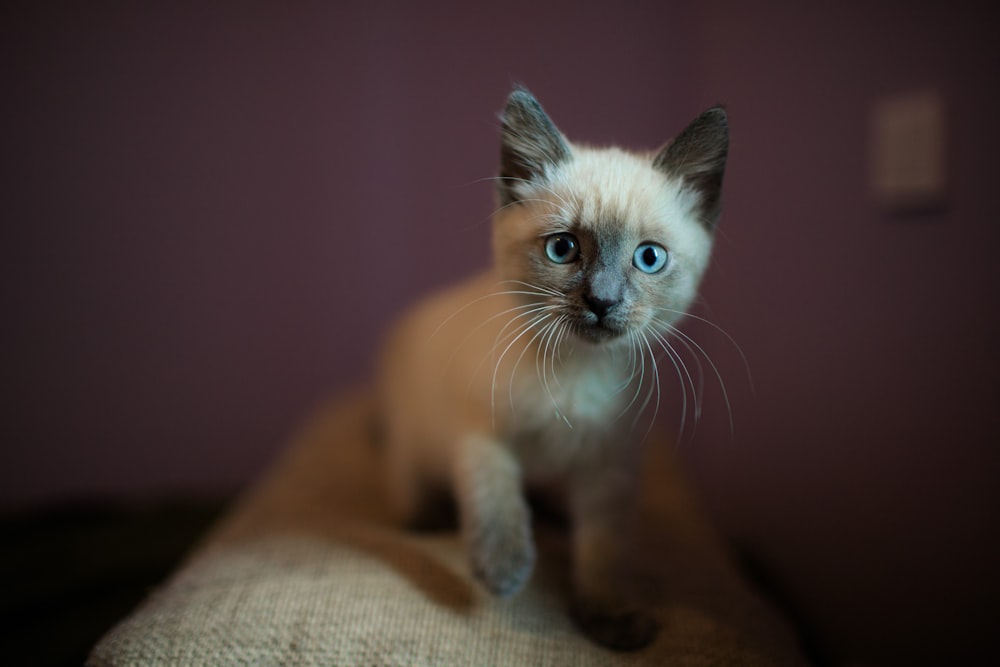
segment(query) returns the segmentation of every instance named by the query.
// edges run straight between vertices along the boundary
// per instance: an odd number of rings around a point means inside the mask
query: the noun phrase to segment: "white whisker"
[[[727,411],[731,437],[735,437],[735,429],[731,405],[728,393],[720,371],[717,366],[702,346],[698,344],[695,340],[675,326],[664,321],[653,318],[655,323],[665,328],[672,334],[692,345],[708,363],[719,384]]]
[[[723,335],[736,350],[740,356],[747,376],[751,391],[754,391],[754,384],[749,362],[744,352],[741,347],[730,334],[718,325],[706,318],[676,310],[663,307],[659,307],[657,310],[685,317],[705,324],[711,327],[719,333]],[[673,329],[677,328],[661,320],[657,322]]]
[[[650,360],[653,366],[652,371],[653,382],[642,405],[637,412],[632,424],[634,430],[640,415],[644,413],[652,397],[654,387],[656,398],[653,414],[646,432],[642,440],[649,436],[658,415],[661,393],[658,370],[655,356],[650,345],[645,333],[640,331],[639,335],[646,348],[650,355]]]
[[[696,366],[695,381],[691,383],[691,376],[685,364],[685,370],[694,393],[695,415],[696,426],[700,417],[704,391],[704,367],[694,349],[684,338],[677,336],[675,340],[682,345]],[[666,335],[655,332],[657,336],[666,341]],[[679,360],[681,359],[680,355],[675,348],[674,352]],[[665,328],[670,329],[669,324]],[[661,326],[665,323],[659,322]],[[667,336],[672,332],[668,332]]]
[[[524,346],[521,352],[518,356],[511,371],[508,386],[509,403],[512,411],[514,410],[513,387],[517,369],[520,363],[528,350],[534,345],[536,348],[536,374],[537,372],[537,356],[540,346],[534,343],[541,337],[544,343],[544,336],[551,328],[553,322],[549,322],[535,333]],[[531,322],[532,327],[550,318],[551,314],[546,314]]]
[[[501,181],[511,181],[525,183],[533,187],[537,187],[547,192],[560,201],[565,208],[572,210],[573,206],[560,194],[543,183],[521,178],[505,176],[494,176],[476,181],[480,182],[488,180]],[[544,200],[530,200],[533,201],[542,201],[545,203],[552,203]]]
[[[509,283],[523,286],[531,290],[536,290],[541,293],[540,296],[544,295],[556,297],[565,297],[565,294],[554,289],[514,279],[501,280],[498,284],[505,284]],[[525,292],[531,294],[535,292]],[[514,292],[518,294],[523,292]]]
[[[698,394],[689,371],[680,356],[666,338],[654,330],[649,330],[668,356],[676,372],[680,383],[682,395],[681,419],[677,442],[679,443],[683,437],[685,429],[688,410],[687,387],[690,383],[694,396],[695,428],[700,414],[700,407],[698,399]],[[688,384],[684,384],[686,379]]]
[[[502,290],[503,291],[492,292],[474,299],[463,305],[442,321],[433,331],[428,338],[428,341],[432,340],[444,327],[456,317],[469,308],[487,299],[497,297],[509,295],[545,297],[550,296],[556,296],[557,294],[550,291],[544,291]],[[539,290],[543,289],[526,283],[521,283],[530,288]],[[509,281],[501,281],[498,285]]]
[[[638,366],[640,374],[639,380],[636,384],[636,389],[630,401],[618,415],[616,421],[628,413],[637,400],[643,386],[645,377],[645,355],[639,342],[637,333],[629,330],[630,345],[639,353],[635,354],[639,361]],[[634,369],[630,381],[634,380]]]
[[[493,358],[495,363],[495,353],[498,347],[505,344],[513,338],[532,326],[552,308],[551,306],[539,306],[531,310],[514,316],[505,324],[497,334],[491,347],[480,360],[470,377],[469,384],[470,391],[474,379],[478,376],[487,359]],[[528,320],[517,325],[509,332],[506,331],[516,321],[527,317]]]
[[[516,320],[550,308],[555,308],[553,306],[541,305],[534,303],[529,303],[512,307],[495,314],[484,320],[466,334],[460,342],[451,352],[445,364],[446,369],[450,365],[456,355],[475,334],[492,321],[511,313],[520,310],[526,311],[516,315],[505,325],[504,329]]]
[[[552,316],[549,314],[542,314],[529,322],[510,342],[496,361],[492,377],[490,390],[491,402],[491,422],[494,432],[496,428],[495,398],[497,375],[504,358],[513,345],[525,335],[536,324],[540,321]]]
[[[546,360],[551,339],[556,326],[560,320],[558,319],[546,325],[545,335],[542,339],[540,345],[536,346],[535,360],[536,376],[541,387],[550,401],[557,416],[562,416],[562,412],[548,384]]]

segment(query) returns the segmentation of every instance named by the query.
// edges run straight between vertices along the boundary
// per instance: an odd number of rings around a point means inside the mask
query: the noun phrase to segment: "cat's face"
[[[528,91],[514,90],[503,116],[504,134],[499,195],[503,208],[494,216],[494,252],[498,271],[531,301],[546,309],[540,310],[578,338],[598,345],[634,340],[645,331],[665,332],[691,305],[710,254],[728,142],[725,113],[718,107],[706,112],[658,154],[638,155],[615,149],[594,149],[571,144],[560,134]]]

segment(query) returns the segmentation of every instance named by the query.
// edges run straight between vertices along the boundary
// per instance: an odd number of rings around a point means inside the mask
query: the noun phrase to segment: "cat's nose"
[[[614,307],[621,303],[621,299],[604,297],[593,294],[584,294],[584,300],[589,308],[599,319],[603,319]]]

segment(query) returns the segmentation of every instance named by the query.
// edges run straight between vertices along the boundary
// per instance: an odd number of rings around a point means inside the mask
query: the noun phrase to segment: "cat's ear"
[[[729,142],[728,118],[723,106],[714,106],[701,114],[673,141],[654,158],[653,167],[673,178],[678,178],[699,196],[699,210],[703,224],[709,229],[714,229],[721,211],[721,192]]]
[[[566,140],[549,118],[533,95],[524,87],[516,87],[509,96],[504,110],[501,115],[502,127],[501,166],[498,187],[501,203],[505,205],[519,200],[517,193],[519,184],[539,180],[553,167],[570,158],[570,149]]]

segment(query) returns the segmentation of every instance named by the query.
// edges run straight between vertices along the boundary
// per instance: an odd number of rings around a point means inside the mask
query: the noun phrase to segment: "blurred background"
[[[675,447],[718,523],[784,603],[818,658],[841,665],[974,664],[956,659],[984,655],[996,630],[1000,456],[1000,261],[996,196],[1000,54],[995,11],[982,2],[746,3],[724,0],[621,2],[297,2],[5,3],[0,11],[0,215],[3,400],[0,496],[8,553],[28,534],[42,552],[79,547],[31,532],[23,518],[95,501],[129,507],[172,501],[221,503],[253,480],[276,455],[290,430],[320,400],[368,383],[377,341],[389,322],[422,294],[486,266],[498,145],[498,113],[513,82],[526,83],[569,138],[646,149],[660,145],[710,104],[723,101],[730,111],[732,146],[716,255],[696,313],[723,328],[745,352],[753,380],[729,338],[694,320],[687,328],[718,365],[732,411],[709,369],[702,419]],[[875,168],[887,140],[904,153],[924,136],[912,105],[885,122],[885,108],[916,93],[931,101],[938,175],[917,199],[888,196]],[[666,426],[679,424],[677,377],[664,371]],[[206,510],[186,525],[192,537],[213,513]],[[4,568],[16,579],[27,551]],[[18,604],[38,604],[27,590]]]

